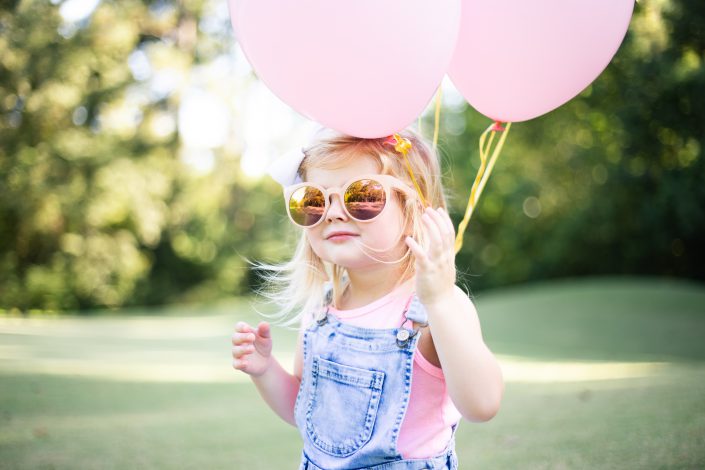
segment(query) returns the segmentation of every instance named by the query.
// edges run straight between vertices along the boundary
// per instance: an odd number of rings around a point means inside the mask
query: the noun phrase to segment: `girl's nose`
[[[339,194],[330,194],[330,203],[328,211],[326,215],[326,221],[330,222],[334,220],[348,220],[348,216],[343,207],[343,200]]]

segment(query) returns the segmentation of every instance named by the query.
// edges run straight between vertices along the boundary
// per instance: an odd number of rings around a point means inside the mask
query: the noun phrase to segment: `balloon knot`
[[[491,130],[497,132],[501,132],[505,130],[505,129],[500,121],[495,121],[493,126],[492,126]]]
[[[390,136],[385,139],[384,144],[393,145],[396,151],[404,155],[410,150],[412,146],[411,142],[407,139],[402,137],[398,134],[393,134],[395,135]]]

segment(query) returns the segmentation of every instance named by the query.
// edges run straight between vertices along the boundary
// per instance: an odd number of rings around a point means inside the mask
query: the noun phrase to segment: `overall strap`
[[[428,325],[428,316],[426,311],[424,307],[421,303],[416,293],[414,293],[410,303],[404,315],[405,315],[406,319],[420,324],[422,327]]]
[[[332,304],[333,298],[333,286],[332,282],[329,281],[324,284],[324,306],[329,306]]]
[[[333,286],[331,282],[325,282],[323,289],[323,295],[324,299],[320,311],[318,311],[314,317],[314,319],[320,327],[328,321],[328,311],[329,307],[332,303],[333,299]]]

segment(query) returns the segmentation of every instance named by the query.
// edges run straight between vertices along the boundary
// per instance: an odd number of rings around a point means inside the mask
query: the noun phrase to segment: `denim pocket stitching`
[[[369,441],[372,435],[372,430],[377,414],[383,382],[385,376],[384,372],[360,369],[326,360],[315,356],[312,361],[312,373],[306,418],[306,430],[313,444],[322,451],[331,455],[344,457],[353,454]],[[335,445],[323,439],[318,433],[312,417],[317,395],[319,379],[325,379],[351,386],[369,390],[369,400],[367,407],[364,425],[360,429],[358,435],[345,439],[353,442],[348,445]]]

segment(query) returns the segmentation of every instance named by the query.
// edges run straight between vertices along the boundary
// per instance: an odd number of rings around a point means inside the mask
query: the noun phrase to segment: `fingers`
[[[453,227],[452,222],[446,212],[441,207],[437,210],[430,210],[426,212],[435,223],[435,227],[439,232],[442,242],[441,246],[446,250],[454,248],[455,234],[454,236],[455,231]]]
[[[232,344],[235,346],[253,344],[259,340],[263,340],[266,342],[271,339],[271,328],[268,322],[260,322],[257,327],[257,329],[254,329],[244,322],[239,322],[235,328],[235,332],[232,336]]]
[[[236,324],[235,329],[236,332],[244,333],[253,331],[252,327],[248,324],[244,322],[241,321]]]
[[[455,230],[452,221],[445,210],[439,208],[435,210],[431,208],[427,208],[422,217],[424,226],[429,239],[429,254],[434,252],[434,257],[444,251],[454,249],[455,241]]]
[[[265,339],[269,339],[271,336],[271,332],[270,325],[266,322],[260,322],[258,326],[257,331],[258,336],[259,336]]]
[[[234,369],[238,370],[247,371],[248,365],[246,358],[255,351],[254,342],[254,334],[250,333],[235,333],[233,336],[233,343],[232,352],[233,360],[232,364]]]
[[[239,322],[235,328],[235,332],[232,336],[232,344],[235,346],[240,346],[253,345],[258,339],[267,340],[271,339],[271,328],[268,322],[260,322],[256,330],[244,322]]]
[[[427,208],[425,212],[422,217],[425,228],[428,235],[429,243],[429,251],[433,251],[437,250],[443,246],[443,239],[440,232],[436,222],[431,215],[434,209]]]
[[[238,322],[235,328],[235,332],[232,336],[232,353],[234,360],[235,358],[234,365],[237,369],[237,364],[243,365],[245,361],[238,361],[244,356],[253,352],[254,352],[254,347],[255,335],[252,331],[252,328],[246,323],[242,322]]]
[[[250,344],[254,342],[256,338],[254,331],[249,325],[243,322],[239,322],[235,328],[235,332],[232,336],[232,344],[238,346],[236,345]]]
[[[246,322],[238,322],[235,328],[235,332],[232,336],[232,352],[233,360],[232,364],[234,369],[247,372],[248,364],[245,358],[255,351],[254,343],[256,338],[252,328]]]
[[[454,239],[455,229],[453,223],[448,214],[443,208],[439,208],[436,212],[438,222],[442,232],[446,237]]]
[[[422,267],[427,266],[428,262],[428,258],[424,249],[411,237],[406,237],[405,241],[414,255],[417,263]]]
[[[450,217],[446,210],[442,208],[439,208],[438,211],[441,215],[447,227],[448,231],[453,238],[454,241],[455,235],[455,228],[453,222]]]
[[[420,267],[428,266],[431,260],[440,260],[442,253],[452,249],[454,258],[455,234],[455,229],[453,223],[448,214],[443,208],[434,209],[431,207],[427,207],[422,216],[427,242],[422,246],[413,238],[407,237],[406,242],[419,263]]]
[[[234,359],[233,362],[233,368],[237,370],[246,371],[248,364],[244,359]]]
[[[232,354],[235,359],[240,359],[244,356],[245,356],[254,352],[254,346],[249,344],[247,345],[237,346],[233,346],[232,349]]]
[[[255,329],[245,322],[238,322],[235,327],[235,331],[232,336],[232,364],[233,368],[251,375],[261,375],[267,369],[272,348],[271,329],[269,323],[265,322],[260,322]]]

